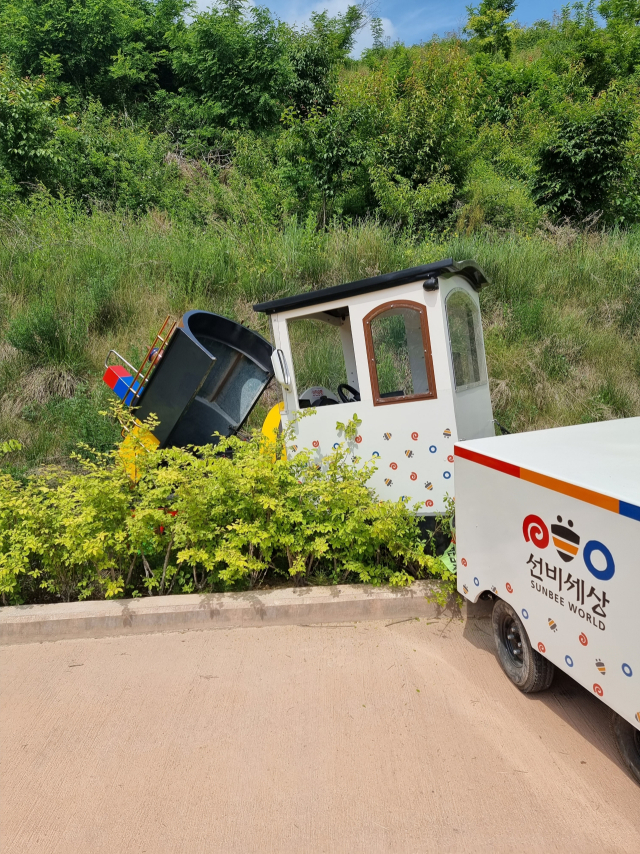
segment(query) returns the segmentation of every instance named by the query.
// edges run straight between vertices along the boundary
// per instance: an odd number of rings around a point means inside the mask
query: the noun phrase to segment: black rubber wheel
[[[499,660],[503,670],[512,682],[524,693],[532,693],[546,690],[552,683],[555,670],[554,665],[532,647],[523,624],[514,609],[505,601],[497,599],[494,605],[492,616],[493,631]]]
[[[618,751],[623,762],[639,785],[640,783],[640,730],[639,730],[615,712],[612,712],[611,727],[615,740]]]

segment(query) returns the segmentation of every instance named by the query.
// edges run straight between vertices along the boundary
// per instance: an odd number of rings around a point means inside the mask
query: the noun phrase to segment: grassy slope
[[[136,364],[167,314],[176,316],[193,307],[225,313],[268,335],[265,317],[255,315],[250,307],[256,301],[339,283],[450,256],[478,260],[494,283],[482,293],[487,352],[496,417],[512,429],[521,430],[640,414],[640,231],[625,234],[579,233],[566,228],[529,237],[488,234],[413,242],[373,222],[321,234],[296,224],[281,231],[255,226],[212,226],[205,231],[171,223],[164,215],[152,214],[137,221],[100,213],[81,218],[44,207],[30,219],[1,224],[0,257],[0,438],[18,438],[26,445],[23,454],[11,456],[12,465],[24,469],[64,459],[78,439],[105,448],[115,437],[115,429],[99,414],[111,394],[100,382],[103,359],[112,346]],[[311,362],[324,347],[307,345],[304,358]],[[276,393],[271,390],[253,420],[257,422]],[[328,365],[327,382],[336,371]]]

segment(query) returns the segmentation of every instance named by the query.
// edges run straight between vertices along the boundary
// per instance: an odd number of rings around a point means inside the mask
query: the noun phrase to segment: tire
[[[499,662],[507,677],[524,693],[533,693],[545,690],[551,686],[555,670],[554,665],[532,647],[523,624],[514,609],[505,601],[497,598],[492,613],[492,624]]]
[[[640,731],[618,714],[614,712],[612,712],[611,727],[619,754],[623,762],[630,772],[636,782],[640,784]]]

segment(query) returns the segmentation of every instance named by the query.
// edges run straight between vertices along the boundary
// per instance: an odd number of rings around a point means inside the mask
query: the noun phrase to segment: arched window
[[[446,302],[446,310],[456,392],[483,384],[487,381],[480,314],[478,307],[464,289],[456,288],[449,293]]]
[[[377,307],[364,318],[364,328],[374,406],[407,401],[437,398],[433,367],[426,309],[424,305],[406,300],[396,300]]]

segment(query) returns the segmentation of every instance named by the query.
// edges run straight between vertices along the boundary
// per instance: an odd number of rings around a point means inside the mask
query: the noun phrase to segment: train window
[[[478,307],[464,290],[458,288],[451,291],[446,300],[446,310],[456,390],[459,391],[483,384],[487,381],[480,314]]]
[[[435,398],[436,392],[431,353],[426,308],[418,303],[402,300],[397,300],[377,307],[364,318],[365,336],[374,404],[379,405],[404,401]]]

